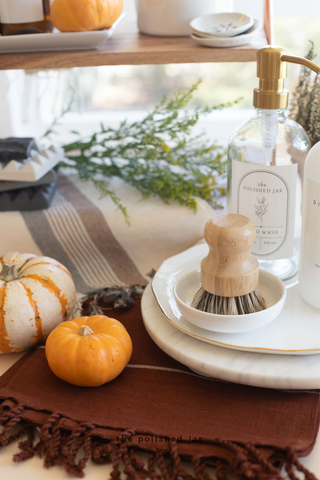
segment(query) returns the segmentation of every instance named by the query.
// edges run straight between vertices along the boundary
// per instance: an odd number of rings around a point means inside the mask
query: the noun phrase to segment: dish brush
[[[266,309],[267,305],[264,299],[257,289],[259,281],[259,263],[252,255],[250,250],[256,235],[256,230],[252,221],[246,217],[238,214],[225,214],[216,216],[208,221],[205,227],[204,235],[209,248],[209,254],[201,261],[201,287],[194,296],[191,306],[199,310],[214,314],[225,315],[240,315],[254,313]]]

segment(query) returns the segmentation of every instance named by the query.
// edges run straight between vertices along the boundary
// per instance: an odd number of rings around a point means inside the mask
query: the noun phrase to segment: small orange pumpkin
[[[81,317],[59,324],[48,336],[45,349],[47,360],[50,368],[55,375],[66,382],[79,386],[91,387],[103,385],[117,377],[123,370],[129,361],[132,353],[132,341],[125,327],[117,320],[101,315],[96,315],[89,317]]]
[[[88,31],[110,27],[118,19],[122,12],[123,8],[123,0],[54,0],[51,6],[50,11],[51,20],[54,26],[61,32],[71,32]]]

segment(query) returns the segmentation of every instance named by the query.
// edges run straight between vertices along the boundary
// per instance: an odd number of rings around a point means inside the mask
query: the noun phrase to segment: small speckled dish
[[[191,38],[201,45],[206,47],[221,48],[227,48],[240,46],[248,44],[252,41],[259,31],[259,21],[254,19],[254,23],[245,33],[232,37],[220,37],[209,35],[203,34],[199,34],[195,32],[191,33]]]
[[[251,331],[262,327],[270,323],[277,318],[283,308],[286,297],[286,289],[284,284],[279,278],[264,270],[260,269],[259,274],[259,282],[258,289],[265,299],[268,307],[262,311],[245,315],[218,315],[200,311],[190,306],[194,296],[201,285],[200,280],[200,269],[198,268],[182,274],[177,279],[173,288],[173,294],[179,310],[185,319],[194,325],[207,330],[211,331],[227,333],[237,333]]]
[[[240,13],[233,12],[231,13],[223,13],[211,14],[198,17],[192,20],[190,23],[191,28],[194,33],[211,35],[218,37],[231,37],[242,34],[248,30],[254,23],[253,17]]]

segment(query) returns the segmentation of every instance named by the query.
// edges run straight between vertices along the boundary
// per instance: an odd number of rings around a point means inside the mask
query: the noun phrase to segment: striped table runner
[[[99,199],[99,194],[91,182],[81,182],[77,176],[60,173],[58,190],[48,210],[17,212],[0,212],[0,256],[11,251],[16,251],[52,257],[66,266],[72,274],[78,292],[82,293],[113,285],[147,284],[148,272],[159,267],[163,260],[188,248],[202,238],[205,222],[214,215],[214,210],[205,202],[199,199],[199,207],[196,215],[189,209],[178,204],[166,205],[155,197],[141,201],[140,193],[117,179],[110,184],[127,208],[131,225],[127,226],[122,213],[116,209],[110,198]]]

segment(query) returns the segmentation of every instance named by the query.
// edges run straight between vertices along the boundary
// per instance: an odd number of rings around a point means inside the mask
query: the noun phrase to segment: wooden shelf
[[[256,49],[268,44],[264,29],[259,31],[252,44],[234,48],[209,48],[200,46],[189,37],[156,37],[139,34],[135,22],[122,22],[118,27],[112,38],[108,40],[97,50],[29,53],[20,53],[0,54],[0,70],[21,69],[35,69],[39,70],[108,65],[132,65],[155,64],[184,63],[230,62],[245,62],[256,61]]]

